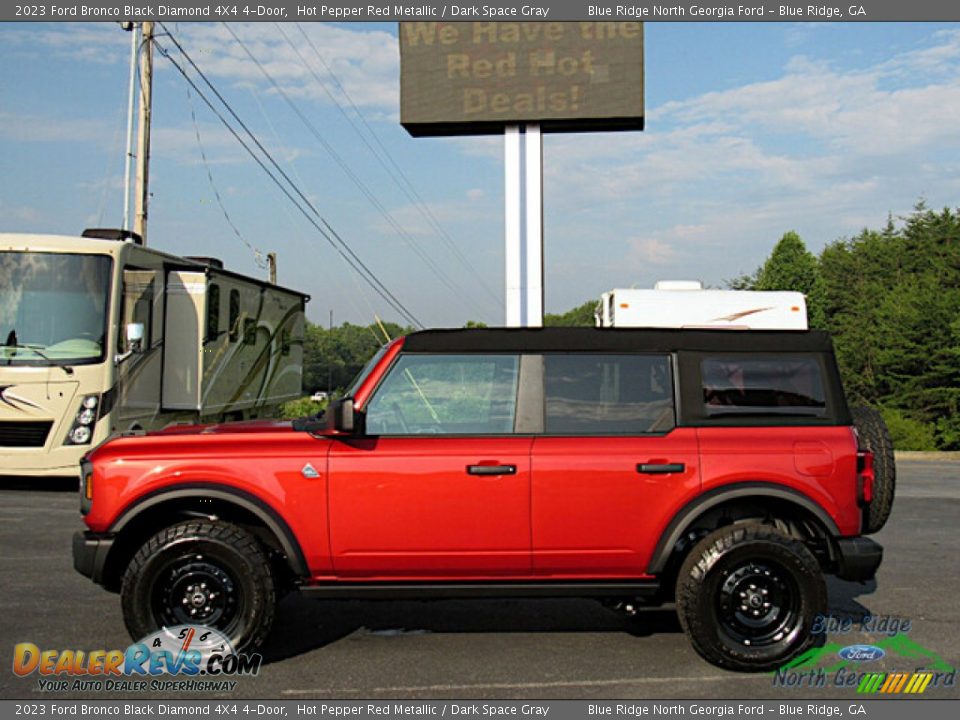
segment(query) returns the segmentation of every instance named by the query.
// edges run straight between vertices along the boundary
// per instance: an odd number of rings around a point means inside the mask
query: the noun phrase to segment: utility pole
[[[152,106],[153,33],[155,24],[146,20],[142,25],[142,46],[140,54],[140,83],[135,200],[134,231],[141,237],[143,244],[147,245],[147,228],[149,184],[150,129]]]
[[[277,283],[277,256],[275,252],[271,252],[267,254],[267,262],[269,270],[269,282],[275,286]]]
[[[134,156],[133,149],[133,120],[135,104],[136,76],[136,66],[139,32],[139,27],[137,23],[128,22],[120,24],[122,28],[131,33],[131,50],[128,92],[128,106],[126,151],[124,162],[123,230],[133,230],[130,223],[131,171],[131,162]]]

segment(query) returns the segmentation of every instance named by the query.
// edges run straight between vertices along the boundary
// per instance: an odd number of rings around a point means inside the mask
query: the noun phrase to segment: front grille
[[[49,421],[0,421],[0,447],[43,447],[53,423]]]

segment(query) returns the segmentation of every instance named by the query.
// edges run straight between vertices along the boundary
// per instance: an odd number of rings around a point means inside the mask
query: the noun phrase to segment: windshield
[[[107,256],[28,252],[0,251],[0,363],[31,365],[98,363],[105,355],[107,309],[112,260]]]
[[[388,344],[381,347],[371,359],[366,364],[355,377],[348,388],[342,397],[352,397],[355,393],[364,379],[383,356],[390,344]]]

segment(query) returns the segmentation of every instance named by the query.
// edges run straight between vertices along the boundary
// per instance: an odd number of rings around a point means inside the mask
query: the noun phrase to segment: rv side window
[[[143,342],[143,349],[151,348],[153,305],[155,290],[156,272],[149,270],[140,270],[126,267],[123,272],[123,289],[122,322],[117,342],[122,353],[131,349],[127,346],[125,327],[130,323],[142,323],[144,327]]]
[[[820,365],[813,357],[781,356],[770,358],[719,356],[704,359],[701,364],[704,408],[708,417],[754,414],[823,417],[826,412],[825,392]]]
[[[229,338],[230,342],[235,342],[239,339],[240,335],[239,317],[240,313],[240,300],[239,289],[231,289],[229,296]]]
[[[257,321],[253,318],[244,318],[243,337],[243,344],[248,345],[256,345]]]
[[[281,356],[289,356],[292,342],[291,341],[291,334],[290,330],[285,328],[281,333]]]
[[[219,325],[220,311],[220,288],[218,284],[213,283],[209,286],[207,302],[206,333],[206,337],[208,341],[214,341],[219,337],[220,333]]]

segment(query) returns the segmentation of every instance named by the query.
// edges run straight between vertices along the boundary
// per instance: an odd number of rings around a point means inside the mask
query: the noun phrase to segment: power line
[[[199,150],[212,191],[219,206],[227,222],[235,235],[254,255],[255,263],[262,269],[267,267],[263,257],[264,253],[260,249],[255,247],[243,237],[238,228],[227,211],[213,177],[212,170],[208,161],[202,141],[190,89],[186,88],[191,117]]]
[[[476,279],[481,288],[496,302],[502,307],[503,301],[481,278],[480,274],[440,223],[421,196],[406,173],[396,161],[377,133],[369,123],[337,75],[323,57],[311,39],[304,30],[301,24],[297,23],[297,28],[337,88],[349,104],[379,149],[375,149],[357,126],[353,119],[303,56],[279,23],[274,23],[277,29],[352,127],[370,151],[394,182],[418,210],[432,228],[460,262]]]
[[[243,122],[228,103],[197,66],[172,34],[164,27],[166,34],[231,115],[250,137],[276,171],[291,188],[286,186],[230,124],[184,69],[163,46],[155,42],[158,51],[169,61],[227,129],[288,199],[304,216],[307,220],[348,264],[356,272],[397,312],[407,321],[419,328],[424,328],[421,322],[402,304],[339,236],[337,241],[306,211],[304,204],[321,221],[326,222],[308,199],[276,162],[272,156]]]
[[[285,101],[309,131],[374,207],[401,238],[405,239],[424,263],[461,303],[465,300],[463,286],[457,287],[419,245],[396,221],[366,184],[356,174],[336,151],[323,137],[306,116],[237,35],[228,23],[221,23],[277,92]]]

